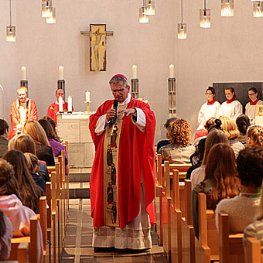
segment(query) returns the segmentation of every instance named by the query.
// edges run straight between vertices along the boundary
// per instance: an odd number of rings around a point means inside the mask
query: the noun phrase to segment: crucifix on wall
[[[81,31],[82,36],[83,35],[89,35],[90,37],[90,71],[106,71],[106,37],[109,36],[113,36],[113,32],[111,31],[106,31],[106,24],[90,24],[90,31]]]

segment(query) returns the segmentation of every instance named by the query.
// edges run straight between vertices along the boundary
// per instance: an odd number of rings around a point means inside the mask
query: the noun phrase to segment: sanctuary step
[[[72,199],[87,198],[85,199],[90,198],[90,186],[89,182],[90,178],[90,173],[72,173],[70,169],[69,182],[69,197]]]

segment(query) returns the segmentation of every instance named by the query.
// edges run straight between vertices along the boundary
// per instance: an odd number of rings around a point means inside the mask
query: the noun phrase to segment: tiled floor
[[[68,223],[66,229],[65,241],[62,262],[65,263],[87,263],[96,262],[119,263],[142,263],[151,262],[156,263],[167,262],[166,258],[163,253],[163,249],[157,245],[157,241],[155,233],[153,233],[153,248],[148,252],[136,254],[123,254],[115,252],[107,253],[95,253],[91,246],[92,230],[92,221],[90,215],[90,199],[70,199],[70,209],[68,219]]]

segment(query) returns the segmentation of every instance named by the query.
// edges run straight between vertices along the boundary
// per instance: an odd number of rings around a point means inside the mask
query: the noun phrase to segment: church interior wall
[[[180,20],[179,15],[179,1],[168,0],[164,1],[156,0],[156,16],[150,18],[150,23],[146,25],[138,24],[138,10],[143,1],[109,0],[73,0],[53,0],[57,15],[57,23],[53,25],[46,24],[41,15],[41,0],[21,0],[12,2],[13,21],[17,28],[17,39],[16,43],[5,42],[5,28],[9,20],[9,1],[0,1],[1,16],[0,39],[0,82],[4,89],[5,106],[4,111],[5,118],[9,120],[11,102],[16,98],[16,92],[21,76],[20,70],[21,66],[27,66],[27,77],[29,81],[29,97],[37,102],[39,117],[45,116],[48,105],[53,102],[58,76],[58,66],[63,65],[66,84],[66,97],[72,95],[75,111],[85,111],[85,91],[89,90],[91,94],[91,110],[94,111],[105,100],[111,98],[108,82],[112,75],[119,72],[125,74],[131,80],[133,63],[138,66],[138,73],[140,92],[141,97],[148,100],[156,114],[157,120],[156,140],[165,135],[162,125],[168,117],[168,109],[167,80],[169,76],[169,65],[174,63],[177,89],[177,115],[190,121],[193,131],[197,126],[197,117],[198,111],[205,98],[204,94],[207,86],[217,82],[262,81],[261,71],[263,62],[261,48],[263,33],[262,28],[263,18],[253,18],[251,2],[243,0],[235,1],[235,17],[220,17],[220,1],[208,2],[208,8],[212,8],[212,27],[206,30],[199,27],[199,10],[203,5],[202,1],[196,1],[184,0],[184,19],[188,27],[188,38],[184,40],[177,40],[177,24]],[[89,67],[89,37],[80,35],[80,31],[88,30],[91,23],[107,23],[107,31],[113,31],[115,35],[107,37],[107,72],[90,72]]]

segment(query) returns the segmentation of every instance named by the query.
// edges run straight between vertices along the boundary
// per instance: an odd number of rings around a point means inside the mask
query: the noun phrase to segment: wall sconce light
[[[221,0],[221,16],[233,16],[234,14],[234,0]]]
[[[11,0],[10,1],[10,25],[6,27],[6,41],[11,42],[15,42],[16,40],[16,31],[15,26],[12,26],[12,16],[11,9],[12,11],[11,4]]]
[[[140,8],[139,11],[139,23],[140,23],[144,24],[149,23],[149,18],[147,14],[146,16],[146,7],[144,6]]]
[[[52,1],[50,0],[42,0],[42,17],[45,18],[51,18],[52,16]]]
[[[183,24],[183,0],[181,0],[181,23],[178,23],[178,39],[186,39],[187,37],[187,26],[184,22]]]
[[[252,2],[253,10],[253,17],[263,17],[263,2],[261,1],[254,1]]]
[[[46,19],[46,23],[51,24],[55,24],[56,22],[56,12],[55,7],[52,7],[52,16],[51,17],[47,17]]]
[[[148,16],[155,15],[155,0],[148,0],[148,2],[146,6],[146,13]]]
[[[211,9],[207,9],[206,6],[206,0],[204,0],[204,9],[200,9],[200,27],[203,28],[210,28],[211,26]]]

